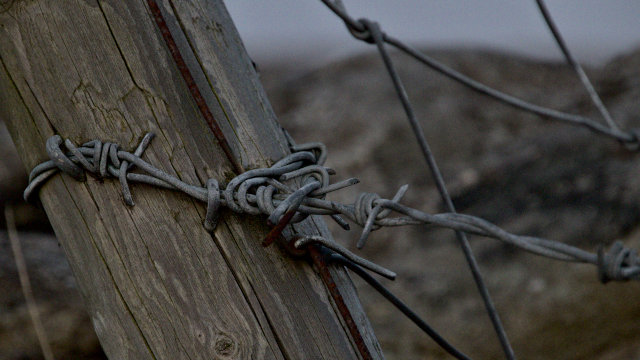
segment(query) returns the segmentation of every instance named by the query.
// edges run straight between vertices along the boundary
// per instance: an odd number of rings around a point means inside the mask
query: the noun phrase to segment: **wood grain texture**
[[[124,206],[117,181],[89,179],[81,184],[66,176],[56,176],[44,186],[39,195],[73,270],[105,352],[113,359],[353,359],[359,356],[321,281],[306,262],[292,260],[276,246],[265,249],[259,245],[267,230],[264,217],[237,216],[223,210],[222,221],[213,235],[203,229],[204,206],[181,194],[133,184],[134,207]],[[230,165],[188,92],[144,1],[49,1],[25,0],[3,5],[0,15],[0,115],[6,123],[28,169],[45,159],[44,141],[55,133],[79,143],[96,138],[133,149],[144,132],[153,131],[158,135],[144,156],[149,162],[189,183],[203,184],[211,177],[227,182],[233,175]],[[161,1],[160,4],[200,89],[238,159],[246,169],[267,165],[287,152],[284,137],[222,1]],[[331,269],[375,357],[382,358],[380,348],[363,313],[353,286],[343,269]],[[313,218],[287,231],[329,235],[322,220]]]

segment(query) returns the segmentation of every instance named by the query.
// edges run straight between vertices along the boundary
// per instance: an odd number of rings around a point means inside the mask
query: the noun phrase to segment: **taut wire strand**
[[[457,359],[462,360],[471,360],[469,357],[457,349],[447,341],[423,319],[382,284],[356,264],[340,255],[335,253],[331,253],[326,256],[328,263],[339,263],[355,273],[395,306],[400,311],[438,344],[442,348],[451,355]]]
[[[360,20],[365,29],[365,33],[377,47],[389,75],[406,114],[408,120],[430,172],[447,210],[452,213],[456,212],[455,208],[447,189],[443,178],[420,124],[417,120],[405,89],[392,61],[386,50],[382,32],[378,24],[365,19]],[[475,283],[482,298],[485,308],[493,326],[503,351],[508,359],[515,359],[515,355],[492,299],[480,271],[479,266],[466,236],[461,230],[454,229]]]
[[[543,0],[535,0],[547,26],[551,32],[557,45],[560,49],[568,64],[573,68],[591,99],[591,100],[598,110],[610,128],[615,131],[621,131],[618,125],[611,116],[582,67],[572,54],[565,42]]]

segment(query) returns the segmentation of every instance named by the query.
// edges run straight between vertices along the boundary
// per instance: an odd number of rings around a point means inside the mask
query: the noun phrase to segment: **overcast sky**
[[[559,58],[560,54],[533,0],[343,0],[352,17],[365,17],[379,22],[384,30],[397,38],[419,46],[465,46],[488,47],[543,58]],[[319,65],[344,56],[373,48],[351,38],[344,26],[319,0],[227,0],[226,4],[252,57],[258,64],[286,60],[306,63],[305,67]],[[640,0],[548,0],[547,5],[570,48],[581,62],[592,64],[600,63],[618,54],[640,47]]]

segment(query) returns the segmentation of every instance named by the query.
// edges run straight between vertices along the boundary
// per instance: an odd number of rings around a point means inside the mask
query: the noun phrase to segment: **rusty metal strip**
[[[202,114],[226,156],[233,166],[235,172],[239,174],[244,172],[242,165],[235,157],[221,129],[205,101],[182,55],[168,26],[160,8],[155,0],[147,0],[148,5],[157,25],[178,69],[182,76],[198,108]]]
[[[309,245],[308,248],[309,253],[314,263],[318,269],[320,276],[331,295],[341,315],[347,326],[355,344],[363,360],[371,360],[373,358],[367,347],[360,331],[353,318],[347,305],[330,273],[327,265],[317,245]]]

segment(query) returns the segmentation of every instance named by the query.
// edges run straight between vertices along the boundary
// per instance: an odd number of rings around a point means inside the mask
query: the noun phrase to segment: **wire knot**
[[[347,23],[345,23],[351,35],[357,39],[366,42],[370,44],[376,44],[376,35],[382,35],[380,27],[378,23],[364,18],[360,18],[355,22],[361,26],[356,27]]]
[[[98,178],[119,177],[125,202],[130,206],[134,205],[127,179],[128,172],[134,165],[128,161],[121,159],[125,153],[120,151],[117,144],[108,142],[103,144],[100,140],[93,140],[85,143],[78,147],[67,138],[64,142],[64,149],[62,148],[63,140],[59,135],[54,135],[46,141],[46,151],[50,159],[34,167],[29,177],[29,184],[23,195],[25,200],[29,202],[36,189],[52,176],[59,171],[68,175],[79,181],[85,181],[85,171]],[[138,158],[142,155],[154,137],[154,133],[146,133],[133,154],[126,153]]]
[[[355,214],[356,223],[361,226],[365,226],[366,223],[373,213],[374,219],[379,213],[378,208],[375,204],[375,201],[381,198],[377,193],[371,193],[364,192],[359,194],[356,200],[355,205],[355,209],[354,216]]]
[[[85,171],[99,179],[111,177],[119,179],[124,200],[130,206],[134,205],[128,182],[138,182],[169,189],[179,190],[196,199],[206,203],[207,208],[203,226],[210,232],[216,228],[220,206],[225,206],[235,212],[256,215],[261,214],[268,215],[268,223],[272,225],[283,222],[283,226],[290,222],[294,223],[302,221],[311,214],[330,215],[339,225],[348,230],[349,226],[333,207],[332,203],[325,200],[326,194],[358,183],[358,179],[352,178],[331,184],[329,177],[336,172],[322,165],[327,157],[325,146],[319,142],[292,146],[292,152],[268,168],[260,168],[247,171],[233,178],[223,189],[216,179],[208,179],[204,187],[189,184],[144,161],[141,157],[153,138],[154,133],[147,133],[133,153],[121,150],[117,144],[92,140],[78,147],[68,140],[63,141],[59,135],[55,135],[47,140],[46,149],[50,159],[34,167],[29,178],[29,184],[24,192],[25,200],[29,201],[38,188],[56,173],[62,172],[79,181],[86,180]],[[135,168],[142,172],[131,172]]]
[[[297,211],[305,197],[309,196],[324,185],[328,185],[328,171],[323,167],[317,164],[317,157],[310,151],[300,151],[288,155],[269,168],[254,169],[239,175],[230,181],[222,192],[222,197],[226,206],[236,213],[245,213],[254,215],[263,214],[269,215],[269,222],[273,224],[279,222],[286,212]],[[296,190],[282,182],[293,179],[302,177],[303,186]],[[299,213],[290,221],[297,222],[301,221],[308,215]],[[210,191],[209,203],[215,204],[215,191]],[[320,195],[316,193],[312,195]]]
[[[624,141],[623,144],[627,150],[632,151],[636,151],[640,150],[640,128],[633,128],[628,130],[628,134],[632,137],[629,141]]]
[[[636,250],[625,247],[621,241],[616,241],[606,254],[602,245],[598,251],[597,265],[599,278],[602,283],[606,283],[610,281],[620,281],[640,278],[640,259]]]
[[[383,208],[378,202],[381,198],[378,194],[372,193],[361,193],[358,197],[354,205],[355,209],[354,214],[355,220],[359,225],[363,226],[363,230],[357,244],[358,249],[363,248],[371,232],[380,228],[380,224],[375,223],[384,218],[390,214],[391,210]],[[399,188],[392,201],[396,202],[400,201],[408,189],[408,185],[406,184]]]

